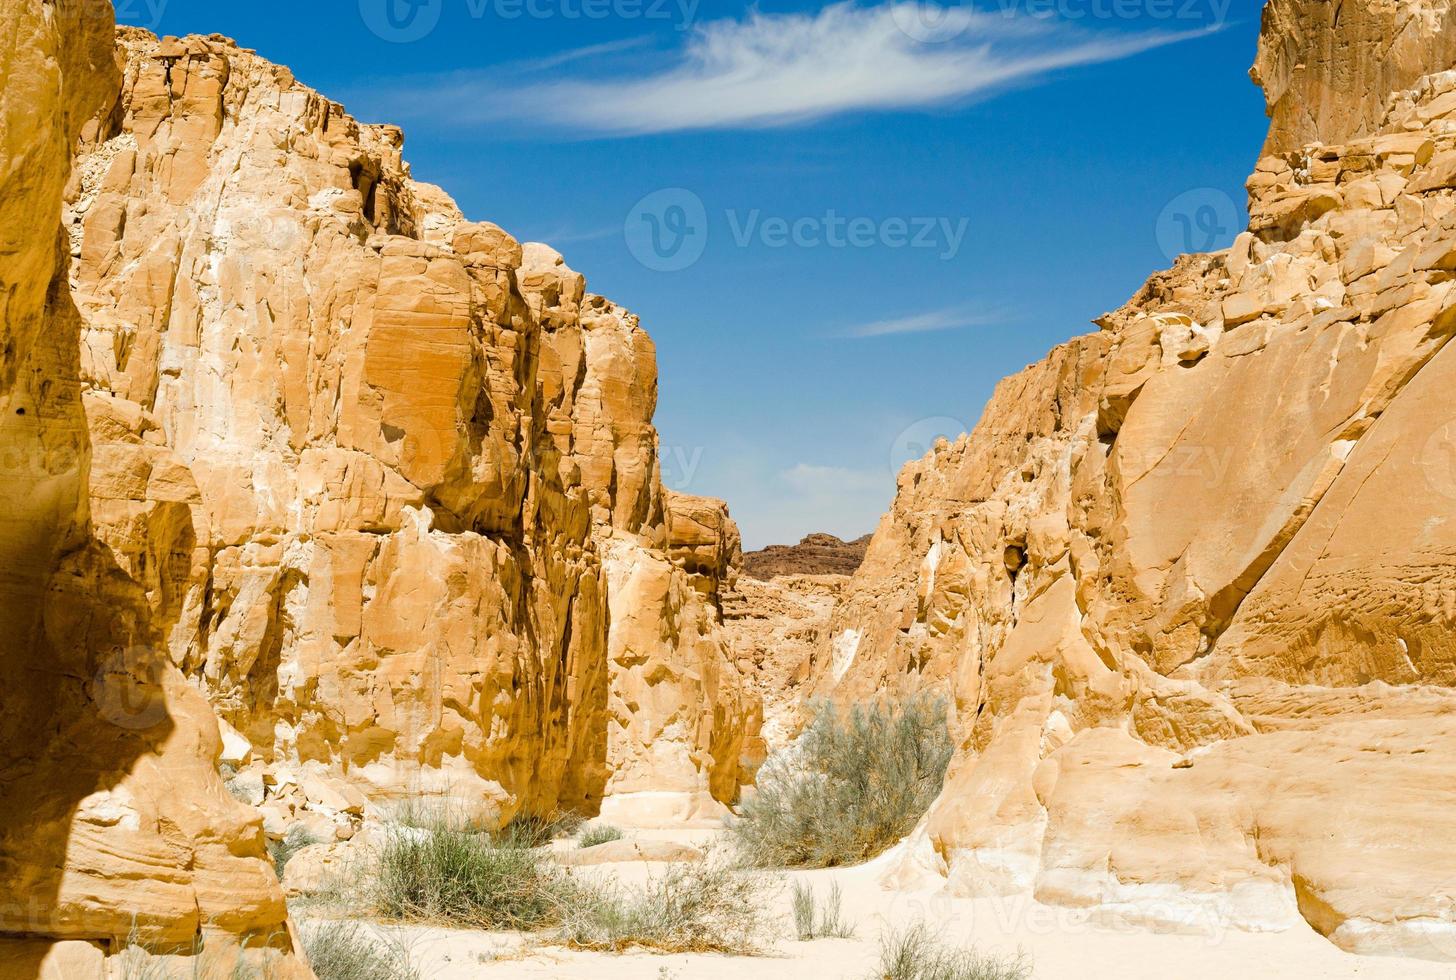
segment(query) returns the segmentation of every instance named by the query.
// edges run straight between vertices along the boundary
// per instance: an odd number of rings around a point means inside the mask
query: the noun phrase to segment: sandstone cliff
[[[305,976],[264,841],[296,823],[347,838],[365,811],[401,796],[445,794],[483,816],[599,810],[624,824],[718,819],[738,790],[760,715],[733,666],[719,606],[739,553],[737,530],[721,502],[666,493],[657,474],[655,347],[634,316],[597,295],[551,250],[466,219],[440,189],[411,180],[397,128],[363,125],[280,68],[220,37],[167,39],[113,26],[108,7],[74,1],[5,0],[3,116],[5,321],[0,363],[4,584],[0,592],[0,813],[2,974],[97,977],[128,943],[221,967],[267,959],[275,976]],[[219,764],[242,770],[225,790]]]
[[[913,839],[895,880],[942,880],[958,893],[1025,893],[1135,923],[1206,929],[1283,930],[1302,919],[1347,950],[1456,958],[1456,409],[1456,118],[1456,12],[1441,2],[1272,0],[1258,62],[1274,116],[1268,147],[1249,183],[1252,225],[1226,253],[1185,257],[1099,326],[1001,385],[974,432],[911,464],[815,655],[813,690],[848,699],[901,688],[943,690],[953,699],[959,751],[941,798]]]
[[[503,820],[521,812],[606,811],[621,821],[716,817],[737,792],[741,747],[755,716],[728,658],[716,602],[738,541],[722,503],[667,495],[657,467],[655,348],[634,316],[597,295],[546,245],[520,244],[496,226],[467,221],[441,189],[411,179],[398,128],[364,125],[278,67],[218,36],[160,40],[138,29],[121,30],[125,79],[104,126],[83,148],[71,211],[75,290],[83,315],[82,366],[104,480],[94,495],[104,537],[158,600],[177,604],[164,654],[207,693],[279,798],[271,817],[280,825],[310,798],[286,791],[295,771],[339,774],[370,800],[429,792],[452,795]],[[185,528],[190,548],[156,556],[145,515],[165,500]]]
[[[218,774],[219,730],[208,705],[159,650],[185,609],[180,589],[155,590],[135,559],[159,564],[162,578],[188,569],[195,545],[188,522],[185,480],[161,459],[151,468],[154,491],[127,514],[137,549],[116,551],[106,452],[88,437],[78,361],[81,321],[66,284],[67,246],[59,221],[73,147],[84,126],[114,95],[117,80],[110,9],[85,2],[7,0],[0,4],[0,31],[10,42],[0,54],[0,166],[7,190],[0,203],[4,316],[0,326],[0,567],[0,883],[0,973],[7,977],[100,978],[106,959],[130,942],[190,956],[202,949],[222,969],[270,958],[277,977],[311,976],[294,955],[283,897],[266,855],[259,816],[229,797]],[[88,488],[99,499],[88,509]]]

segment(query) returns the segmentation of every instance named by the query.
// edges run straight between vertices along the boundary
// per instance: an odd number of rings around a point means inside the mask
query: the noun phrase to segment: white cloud
[[[1003,318],[993,313],[974,313],[962,308],[954,308],[899,318],[877,321],[848,328],[837,332],[835,336],[854,338],[870,338],[893,335],[933,332],[989,325],[1002,322]]]
[[[517,69],[524,71],[543,71],[559,67],[571,63],[644,47],[650,42],[650,38],[644,36],[566,50],[557,54],[530,61],[518,63]]]
[[[621,224],[595,227],[561,227],[544,234],[534,236],[531,240],[548,243],[553,247],[570,244],[577,244],[605,239],[623,234]]]
[[[710,20],[695,29],[662,67],[643,69],[644,53],[605,72],[524,83],[515,80],[537,66],[516,64],[500,74],[460,73],[395,94],[415,108],[476,122],[508,120],[615,136],[690,130],[775,127],[807,122],[845,112],[905,109],[932,106],[985,94],[1007,84],[1031,80],[1057,69],[1117,59],[1205,32],[1171,33],[1090,32],[1052,21],[962,7],[947,7],[936,16],[933,41],[913,28],[927,6],[891,1],[873,7],[844,1],[810,14],[769,15],[754,10],[743,19]],[[584,60],[574,54],[553,67]],[[596,53],[620,52],[620,45]]]

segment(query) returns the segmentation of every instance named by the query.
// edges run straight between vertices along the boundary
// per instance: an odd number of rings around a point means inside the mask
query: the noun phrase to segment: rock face
[[[751,742],[745,761],[754,772],[770,752],[784,749],[806,719],[804,702],[815,652],[825,640],[831,615],[849,576],[837,575],[779,575],[765,582],[743,574],[724,600],[724,617],[735,662],[741,675],[763,709],[762,739]]]
[[[1087,335],[1002,384],[974,432],[911,464],[813,659],[813,691],[849,700],[896,689],[944,691],[953,702],[960,748],[942,796],[913,839],[898,880],[939,879],[959,893],[1022,892],[1133,922],[1193,928],[1279,930],[1303,920],[1347,950],[1456,958],[1456,477],[1456,172],[1456,55],[1449,3],[1271,2],[1258,67],[1274,112],[1268,152],[1249,181],[1252,225],[1226,253],[1185,257]]]
[[[266,855],[259,815],[226,795],[215,764],[222,745],[210,708],[165,654],[166,638],[185,611],[184,581],[196,552],[188,511],[196,489],[163,449],[142,440],[115,452],[88,436],[89,398],[83,401],[78,356],[82,323],[67,286],[68,247],[61,226],[62,203],[77,135],[96,133],[95,115],[114,97],[117,81],[110,7],[71,0],[2,0],[0,30],[9,41],[0,57],[5,82],[0,88],[0,168],[6,176],[0,219],[5,255],[0,274],[5,310],[0,327],[0,724],[0,975],[97,979],[128,942],[190,958],[201,946],[217,968],[258,966],[265,957],[277,977],[312,976],[294,954],[283,897]],[[129,421],[123,414],[90,419],[108,433]]]
[[[1414,88],[1423,76],[1456,62],[1456,27],[1451,0],[1386,0],[1382,2],[1331,3],[1326,0],[1269,0],[1263,11],[1262,43],[1251,75],[1264,89],[1272,122],[1264,154],[1297,152],[1312,141],[1337,146],[1377,133],[1386,125],[1389,95]]]
[[[780,575],[852,575],[862,563],[872,535],[866,535],[848,543],[830,534],[817,533],[808,535],[796,545],[771,545],[759,551],[747,553],[743,558],[744,574],[766,582]]]
[[[494,225],[468,222],[442,190],[410,179],[398,128],[363,125],[289,74],[221,36],[160,40],[141,30],[121,29],[124,83],[104,126],[83,146],[71,215],[75,290],[83,316],[82,369],[106,480],[93,494],[104,537],[145,582],[152,601],[173,603],[164,652],[209,698],[277,788],[274,770],[339,775],[370,799],[448,793],[497,816],[606,807],[619,822],[685,813],[716,818],[736,793],[741,749],[756,715],[726,654],[715,597],[737,550],[737,532],[721,502],[672,499],[660,485],[657,461],[655,347],[634,316],[597,295],[546,245],[520,244]],[[185,541],[161,555],[147,551],[161,509]]]

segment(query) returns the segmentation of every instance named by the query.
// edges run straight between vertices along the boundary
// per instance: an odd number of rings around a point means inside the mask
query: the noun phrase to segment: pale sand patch
[[[771,914],[782,935],[764,957],[585,953],[539,945],[539,940],[514,934],[418,927],[386,927],[387,933],[405,943],[421,976],[436,980],[487,978],[537,978],[545,980],[866,980],[876,964],[880,933],[923,921],[946,942],[973,945],[983,952],[1012,955],[1020,948],[1032,958],[1034,980],[1236,980],[1277,977],[1287,980],[1451,980],[1452,965],[1411,959],[1358,956],[1341,951],[1304,924],[1282,933],[1225,932],[1221,935],[1163,934],[1087,923],[1084,913],[1017,898],[953,898],[931,892],[890,892],[878,884],[890,856],[860,868],[790,873],[782,877],[811,884],[822,899],[836,881],[843,891],[844,913],[858,927],[855,939],[799,942],[791,938],[793,926],[787,886],[775,897]],[[665,866],[638,863],[603,867],[626,885],[662,872]],[[635,831],[630,835],[704,844],[713,834]]]

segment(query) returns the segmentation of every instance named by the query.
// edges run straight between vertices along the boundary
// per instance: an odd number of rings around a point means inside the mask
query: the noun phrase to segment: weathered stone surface
[[[268,959],[276,977],[312,976],[297,956],[257,814],[227,796],[215,764],[222,746],[212,711],[167,655],[169,638],[195,596],[198,567],[192,510],[198,503],[196,484],[170,451],[149,435],[145,412],[82,399],[78,359],[81,324],[66,281],[69,248],[59,225],[74,142],[116,95],[111,8],[72,0],[6,0],[0,4],[0,30],[9,41],[0,57],[5,82],[0,88],[0,171],[7,175],[0,207],[0,294],[6,296],[0,340],[0,604],[0,935],[0,958],[7,976],[114,976],[122,949],[133,942],[161,956],[193,960],[200,940],[212,962],[258,966]]]
[[[749,773],[755,772],[770,752],[785,748],[804,720],[804,701],[814,653],[826,636],[829,620],[848,575],[779,575],[766,582],[742,575],[724,598],[724,617],[737,669],[763,709],[762,736],[745,744],[744,765]]]
[[[398,128],[364,125],[278,67],[218,36],[163,40],[123,28],[124,84],[116,110],[83,148],[74,217],[85,378],[137,445],[118,457],[103,534],[120,538],[153,497],[192,543],[156,585],[182,604],[167,645],[169,657],[202,687],[266,772],[272,823],[316,812],[319,802],[287,796],[295,773],[322,765],[374,799],[442,793],[507,820],[518,812],[595,811],[610,794],[667,796],[673,809],[714,814],[736,795],[740,745],[757,718],[726,655],[715,598],[737,552],[737,531],[721,504],[674,505],[661,488],[656,457],[656,350],[634,316],[596,295],[547,245],[520,244],[496,226],[466,221],[444,192],[411,179]]]
[[[1336,4],[1323,0],[1271,0],[1264,6],[1262,40],[1252,76],[1264,89],[1272,122],[1265,153],[1298,152],[1305,144],[1317,141],[1340,145],[1380,131],[1387,132],[1388,98],[1416,86],[1424,77],[1456,64],[1456,32],[1450,0],[1355,0]],[[1406,115],[1397,115],[1395,132],[1425,127],[1434,111],[1445,107],[1428,101],[1425,113],[1413,115],[1414,126],[1406,125]]]
[[[722,591],[733,587],[742,558],[741,539],[737,525],[729,515],[726,503],[721,500],[667,491],[665,495],[666,549],[669,556],[689,573],[696,588],[717,607],[721,607]]]
[[[755,552],[745,553],[743,560],[744,573],[753,578],[766,581],[782,575],[851,575],[862,563],[871,535],[865,535],[852,541],[844,541],[830,534],[816,533],[805,536],[797,545],[771,545]]]
[[[1258,66],[1275,112],[1269,147],[1250,183],[1252,227],[1227,253],[1185,257],[1099,326],[1001,385],[974,432],[912,464],[814,655],[812,692],[851,700],[898,689],[942,691],[952,699],[959,750],[944,790],[893,878],[941,880],[956,892],[1032,892],[1041,900],[1099,909],[1123,921],[1187,928],[1279,930],[1303,919],[1347,950],[1456,958],[1456,524],[1449,519],[1456,499],[1455,288],[1450,273],[1456,205],[1446,166],[1456,142],[1456,54],[1447,3],[1271,2]]]

